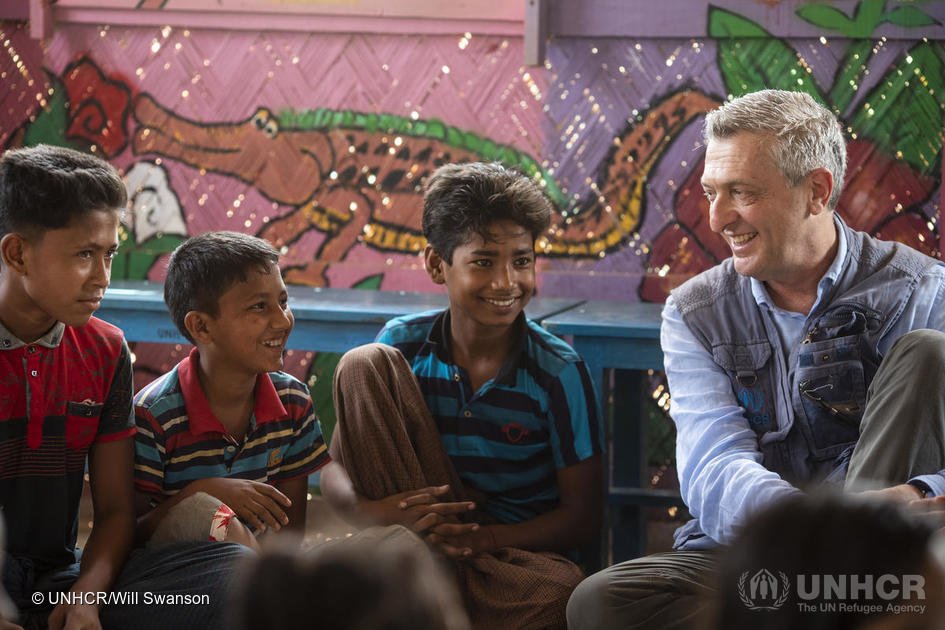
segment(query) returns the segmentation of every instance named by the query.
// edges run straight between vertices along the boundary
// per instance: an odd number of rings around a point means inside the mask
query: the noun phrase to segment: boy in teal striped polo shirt
[[[551,206],[536,182],[498,164],[443,165],[429,178],[424,198],[423,229],[429,244],[424,253],[425,267],[434,283],[446,286],[450,308],[390,320],[375,343],[346,353],[335,375],[335,399],[338,421],[330,452],[340,465],[322,475],[323,495],[347,518],[357,524],[402,524],[412,529],[453,562],[470,615],[476,627],[564,628],[564,610],[571,591],[581,579],[581,570],[561,555],[596,536],[602,508],[601,465],[602,429],[587,366],[569,346],[526,318],[523,309],[535,291],[535,239],[549,226]]]

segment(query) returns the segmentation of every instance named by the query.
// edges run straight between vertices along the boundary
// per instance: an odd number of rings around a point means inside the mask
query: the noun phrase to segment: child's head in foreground
[[[278,252],[266,240],[236,232],[220,231],[201,234],[187,239],[172,253],[164,286],[164,297],[172,318],[179,331],[203,353],[209,353],[235,367],[257,373],[280,370],[282,366],[282,353],[294,322],[278,263]]]
[[[717,627],[732,630],[743,628],[762,629],[904,628],[929,629],[941,627],[945,588],[945,568],[941,556],[941,534],[935,534],[939,525],[899,504],[856,494],[825,494],[802,494],[783,500],[757,514],[746,524],[730,547],[722,549],[719,575],[720,607]]]
[[[231,616],[240,630],[284,629],[318,627],[348,630],[468,630],[470,626],[453,578],[439,565],[422,541],[411,542],[403,536],[395,534],[376,539],[366,535],[324,544],[305,555],[288,548],[267,550],[244,565],[241,579],[235,589]]]

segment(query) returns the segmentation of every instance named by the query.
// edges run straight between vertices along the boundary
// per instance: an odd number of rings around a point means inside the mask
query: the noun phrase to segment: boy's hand
[[[486,551],[491,551],[497,549],[493,533],[488,526],[481,526],[475,523],[463,524],[446,523],[434,526],[425,537],[426,541],[439,552],[453,559],[461,559],[468,558]]]
[[[58,604],[50,615],[48,621],[49,630],[101,630],[98,607],[94,605],[80,604]]]
[[[457,515],[475,509],[475,504],[469,501],[453,502],[440,502],[438,498],[448,493],[449,485],[429,487],[403,492],[375,501],[364,501],[363,509],[371,520],[387,525],[400,524],[419,534],[425,532],[435,526],[446,523],[458,523]]]
[[[209,478],[202,481],[200,489],[228,505],[241,519],[254,527],[258,533],[268,527],[277,531],[289,522],[285,509],[293,503],[282,493],[274,487],[264,483],[248,480],[229,478]]]

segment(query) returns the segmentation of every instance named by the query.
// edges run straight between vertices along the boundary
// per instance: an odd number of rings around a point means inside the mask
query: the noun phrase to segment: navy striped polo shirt
[[[483,509],[501,522],[512,523],[529,520],[558,506],[560,495],[556,477],[557,470],[579,463],[602,451],[602,429],[594,389],[585,363],[570,346],[521,314],[515,325],[519,334],[517,344],[496,377],[473,392],[467,372],[452,362],[450,348],[449,310],[419,313],[389,320],[376,340],[399,349],[410,364],[439,430],[443,445],[463,483],[489,496]]]
[[[135,483],[138,490],[155,495],[173,495],[195,480],[219,477],[246,479],[270,484],[310,474],[330,461],[307,387],[289,374],[277,371],[257,375],[254,412],[244,439],[239,442],[230,437],[211,409],[199,381],[196,365],[199,359],[196,348],[173,369],[142,389],[134,398],[134,411],[138,430],[135,441]]]

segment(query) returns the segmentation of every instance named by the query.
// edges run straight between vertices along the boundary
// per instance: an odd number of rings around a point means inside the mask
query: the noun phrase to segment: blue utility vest
[[[730,380],[732,391],[757,437],[765,467],[801,488],[826,480],[843,481],[849,457],[858,438],[868,388],[882,359],[878,351],[879,341],[898,320],[924,271],[937,262],[903,244],[877,240],[862,232],[853,231],[837,218],[838,229],[844,232],[848,246],[840,277],[808,317],[803,341],[786,355],[774,324],[753,298],[750,279],[736,272],[731,258],[695,277],[672,292],[684,322]],[[677,546],[699,533],[696,521],[690,521],[677,536]]]

